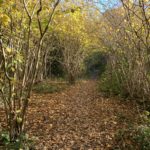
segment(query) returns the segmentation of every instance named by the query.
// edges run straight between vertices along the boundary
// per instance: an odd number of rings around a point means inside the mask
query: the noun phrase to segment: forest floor
[[[118,98],[106,98],[101,95],[97,90],[95,81],[83,81],[78,83],[74,86],[72,86],[61,92],[50,94],[33,94],[28,112],[28,126],[27,130],[30,135],[37,137],[36,149],[41,150],[102,150],[113,149],[114,146],[118,146],[115,140],[115,137],[119,130],[125,129],[131,124],[133,125],[137,123],[138,118],[137,117],[138,110],[135,105],[130,102],[117,99]]]

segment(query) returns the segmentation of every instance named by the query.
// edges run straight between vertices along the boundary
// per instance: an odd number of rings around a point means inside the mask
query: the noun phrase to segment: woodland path
[[[28,125],[28,129],[29,134],[36,136],[38,138],[36,146],[38,150],[104,150],[111,149],[115,144],[115,135],[119,130],[124,128],[130,123],[134,124],[136,117],[136,110],[133,110],[133,106],[127,102],[123,102],[114,98],[105,98],[99,94],[99,93],[96,89],[96,85],[95,81],[83,81],[69,88],[64,91],[59,93],[47,94],[43,95],[33,94],[28,116],[29,120]]]

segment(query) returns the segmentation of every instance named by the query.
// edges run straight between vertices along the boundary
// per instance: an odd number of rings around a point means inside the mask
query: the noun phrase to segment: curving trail
[[[95,81],[83,81],[75,85],[60,93],[49,94],[43,95],[33,95],[29,112],[28,116],[29,120],[27,129],[30,134],[38,137],[36,148],[40,150],[99,150],[103,150],[112,149],[115,143],[115,135],[119,129],[125,128],[129,123],[134,123],[136,119],[134,115],[138,112],[132,108],[135,107],[127,102],[122,102],[114,98],[106,98],[102,97],[96,89],[96,85]]]

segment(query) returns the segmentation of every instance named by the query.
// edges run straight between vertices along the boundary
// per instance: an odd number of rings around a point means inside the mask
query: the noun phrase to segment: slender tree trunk
[[[18,140],[23,130],[23,124],[20,120],[20,123],[18,118],[17,120],[17,117],[13,114],[10,115],[10,120],[8,125],[9,127],[10,141],[12,142],[16,142],[17,138]]]
[[[68,73],[68,80],[69,84],[74,85],[75,83],[75,78],[73,74],[72,73]]]

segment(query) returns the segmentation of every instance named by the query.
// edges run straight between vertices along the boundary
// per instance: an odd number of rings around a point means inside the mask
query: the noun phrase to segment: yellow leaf
[[[8,47],[7,46],[6,51],[9,53],[13,52],[12,51],[12,49]]]
[[[0,17],[0,23],[1,21],[3,25],[6,26],[9,24],[10,20],[10,19],[7,15],[3,14],[1,14]]]

